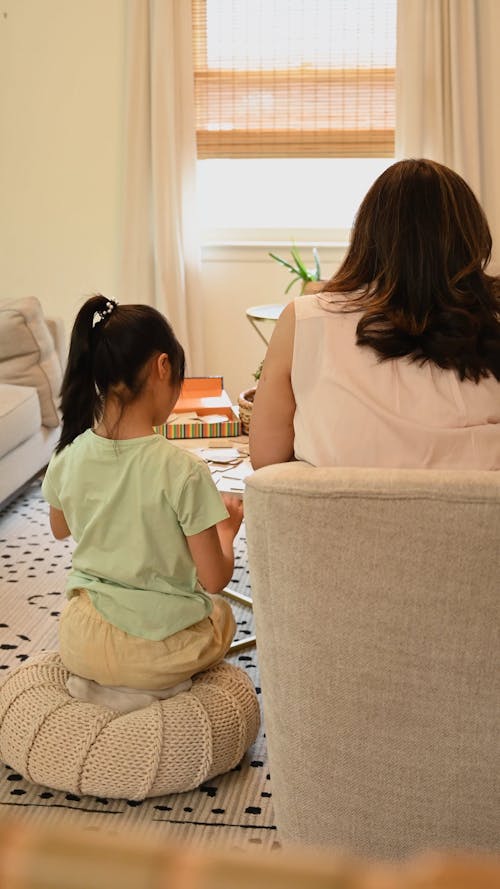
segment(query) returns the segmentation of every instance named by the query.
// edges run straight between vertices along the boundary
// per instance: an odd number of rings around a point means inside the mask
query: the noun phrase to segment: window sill
[[[350,232],[346,230],[316,229],[305,229],[299,232],[285,229],[254,229],[250,230],[238,229],[219,229],[204,232],[202,236],[202,261],[218,261],[269,262],[268,252],[288,253],[291,245],[295,245],[303,255],[306,263],[310,262],[311,248],[316,247],[320,254],[320,259],[326,263],[337,262],[343,257],[348,246]]]

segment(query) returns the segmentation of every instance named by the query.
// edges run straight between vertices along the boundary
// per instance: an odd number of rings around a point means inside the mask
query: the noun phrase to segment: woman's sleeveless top
[[[339,311],[338,302],[334,307],[331,294],[298,297],[295,301],[296,324],[292,371],[292,385],[296,401],[295,426],[295,458],[320,466],[468,469],[500,469],[500,384],[492,375],[478,382],[461,381],[455,371],[442,369],[428,362],[422,366],[405,358],[381,362],[372,348],[356,346],[356,327],[361,315]]]

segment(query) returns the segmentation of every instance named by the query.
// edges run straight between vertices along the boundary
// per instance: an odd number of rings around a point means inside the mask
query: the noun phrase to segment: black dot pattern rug
[[[143,831],[163,834],[198,844],[214,841],[228,848],[243,849],[258,846],[272,848],[277,846],[270,780],[266,757],[265,734],[262,727],[258,738],[241,763],[232,772],[214,779],[194,791],[154,798],[141,802],[75,795],[28,783],[7,764],[0,761],[0,815],[14,814],[19,817],[54,823],[64,820],[76,821],[89,829],[116,829],[137,824]],[[40,481],[36,481],[0,512],[0,682],[8,671],[39,651],[57,649],[57,622],[65,600],[65,578],[71,562],[72,542],[53,540],[48,523],[48,507],[41,496]],[[236,560],[231,589],[250,595],[246,554],[244,524],[235,543]],[[230,657],[230,661],[248,671],[260,697],[256,650],[253,646]],[[253,617],[250,609],[231,601],[238,629],[236,639],[253,634]]]

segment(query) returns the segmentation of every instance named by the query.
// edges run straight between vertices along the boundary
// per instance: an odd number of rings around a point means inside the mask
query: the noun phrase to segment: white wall
[[[115,296],[117,271],[122,165],[122,147],[124,36],[124,0],[3,0],[0,14],[0,299],[35,294],[48,312],[62,316],[69,327],[83,298],[96,290]]]
[[[269,250],[285,256],[289,253],[286,246],[255,245],[232,247],[205,247],[203,251],[203,271],[205,302],[205,350],[208,373],[223,374],[225,387],[234,401],[240,392],[254,385],[253,374],[265,354],[265,345],[246,317],[246,309],[255,305],[285,303],[301,292],[296,284],[285,297],[284,292],[291,278],[285,270],[267,256]],[[328,278],[337,266],[343,251],[332,247],[319,246],[322,274]],[[265,322],[258,325],[267,339],[272,331],[272,323]],[[308,252],[304,250],[304,259],[309,259]]]

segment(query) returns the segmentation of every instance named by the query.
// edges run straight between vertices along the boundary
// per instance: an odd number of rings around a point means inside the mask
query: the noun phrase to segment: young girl
[[[93,296],[79,310],[73,329],[61,400],[63,422],[61,438],[46,473],[41,491],[50,505],[50,525],[57,540],[71,535],[77,541],[67,585],[68,602],[59,621],[60,658],[72,675],[67,685],[72,695],[127,711],[188,688],[192,676],[221,660],[229,649],[236,627],[230,606],[218,593],[230,580],[233,569],[233,542],[242,520],[242,502],[234,498],[222,499],[204,462],[153,432],[153,427],[165,422],[177,400],[184,376],[184,352],[167,321],[157,310],[145,305],[119,305],[103,296]]]

